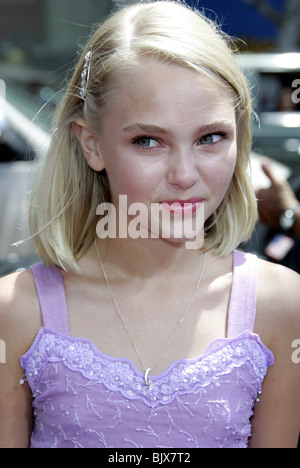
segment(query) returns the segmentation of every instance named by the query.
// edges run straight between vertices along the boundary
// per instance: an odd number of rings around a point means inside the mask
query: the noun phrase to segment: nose
[[[180,188],[185,190],[192,187],[199,179],[199,174],[198,169],[196,163],[195,156],[192,150],[179,150],[170,154],[168,170],[168,182],[172,185],[178,186]]]

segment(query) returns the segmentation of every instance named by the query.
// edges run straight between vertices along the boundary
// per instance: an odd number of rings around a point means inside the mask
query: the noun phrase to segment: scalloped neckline
[[[249,330],[245,330],[244,332],[234,337],[217,338],[208,344],[204,351],[201,354],[194,358],[183,358],[173,361],[165,370],[158,374],[151,374],[151,379],[155,381],[160,379],[171,373],[174,368],[184,364],[188,366],[200,362],[209,356],[214,351],[224,348],[233,342],[243,339],[254,339],[263,349],[270,358],[274,359],[273,353],[261,340],[258,334],[256,334]],[[74,343],[75,342],[84,342],[90,345],[91,348],[96,355],[104,359],[109,361],[129,364],[129,365],[136,375],[144,379],[144,373],[139,369],[134,361],[125,357],[116,357],[105,353],[95,344],[93,340],[83,337],[74,337],[65,335],[57,331],[51,327],[42,327],[38,332],[34,341],[30,348],[21,358],[25,358],[30,355],[41,335],[50,332],[55,335]]]

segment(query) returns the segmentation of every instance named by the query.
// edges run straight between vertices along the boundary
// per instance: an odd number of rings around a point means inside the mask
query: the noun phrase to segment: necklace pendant
[[[152,382],[150,376],[149,378],[149,373],[151,370],[151,368],[148,368],[145,372],[144,377],[146,385],[151,389],[152,385]]]

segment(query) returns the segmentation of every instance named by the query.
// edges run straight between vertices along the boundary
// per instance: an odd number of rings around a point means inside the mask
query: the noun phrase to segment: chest
[[[191,301],[193,288],[185,286],[174,288],[163,286],[154,288],[150,286],[139,290],[129,287],[125,288],[115,287],[117,307],[107,289],[105,284],[101,284],[94,288],[89,287],[85,288],[80,285],[66,283],[65,287],[71,336],[83,336],[93,341],[100,350],[109,355],[116,357],[124,357],[132,360],[141,371],[145,371],[144,367],[152,367],[155,362],[155,373],[160,373],[174,361],[183,358],[190,359],[199,356],[211,342],[218,338],[226,337],[227,322],[231,288],[231,275],[208,284],[204,283],[195,298]]]

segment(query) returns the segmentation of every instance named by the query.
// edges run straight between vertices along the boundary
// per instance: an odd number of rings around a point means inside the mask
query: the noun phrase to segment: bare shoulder
[[[5,358],[0,365],[0,448],[28,448],[33,421],[32,408],[32,395],[28,384],[20,385],[19,382],[24,372],[20,364],[20,358],[30,348],[41,325],[41,319],[39,303],[31,270],[18,273],[0,279],[0,338],[5,347]]]
[[[258,295],[258,315],[264,315],[266,320],[276,321],[279,325],[282,322],[289,322],[290,326],[295,326],[300,334],[300,275],[297,273],[285,267],[261,260],[259,260],[259,272]]]
[[[298,288],[298,294],[300,295],[299,287],[300,283],[300,275],[296,272],[288,268],[281,265],[272,263],[261,259],[259,259],[259,270],[260,280],[264,282],[268,286],[274,289],[274,281],[280,281],[283,285],[287,287],[289,285],[291,289]],[[276,289],[280,292],[279,288]]]
[[[293,365],[293,358],[294,344],[299,343],[300,335],[300,276],[295,272],[282,266],[269,263],[264,261],[260,261],[256,324],[255,323],[256,331],[260,336],[265,345],[269,347],[274,354],[275,362],[275,367],[281,372],[281,376],[290,372],[290,378],[297,380],[298,391],[299,391],[300,377],[299,366]]]
[[[277,448],[296,447],[298,441],[300,416],[299,409],[300,372],[298,357],[298,350],[294,348],[295,343],[299,347],[300,333],[300,275],[284,267],[259,260],[259,276],[255,332],[258,333],[263,342],[272,352],[274,356],[274,365],[269,370],[263,385],[263,393],[259,404],[255,405],[251,443],[251,447]]]
[[[41,320],[39,304],[32,273],[29,269],[22,272],[14,273],[0,279],[0,327],[2,339],[6,339],[8,343],[13,340],[15,344],[14,349],[28,345],[37,332],[41,325]]]

